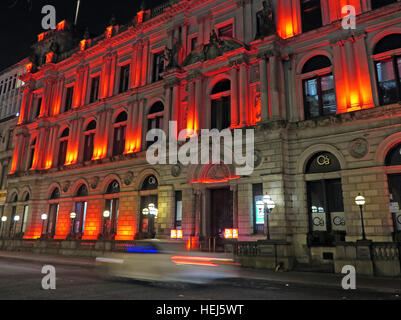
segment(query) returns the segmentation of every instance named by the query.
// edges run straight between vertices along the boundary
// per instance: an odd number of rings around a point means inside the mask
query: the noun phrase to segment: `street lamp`
[[[48,218],[47,214],[43,214],[41,215],[42,225],[42,229],[41,234],[43,237],[44,228],[44,224],[45,222]]]
[[[111,215],[110,211],[106,210],[103,213],[104,222],[103,231],[103,237],[106,238],[107,234],[108,236],[109,230],[107,230],[107,222]]]
[[[7,220],[7,217],[6,216],[2,216],[1,221],[2,221],[2,225],[1,236],[3,236],[4,230],[4,226]]]
[[[71,237],[74,233],[74,228],[75,220],[77,216],[78,215],[74,212],[71,212],[70,215],[71,222],[70,229],[70,235]]]
[[[20,220],[20,216],[19,215],[15,215],[17,216],[14,216],[14,231],[13,233],[15,238],[16,231],[16,228],[17,224]]]
[[[269,218],[269,217],[276,205],[269,195],[266,194],[263,198],[263,200],[265,211],[265,231],[267,235],[267,240],[270,240]]]
[[[364,225],[363,210],[363,206],[365,205],[366,201],[364,197],[360,194],[355,198],[355,202],[357,206],[358,205],[360,209],[361,222],[362,228],[362,240],[367,240],[366,237],[365,229]]]

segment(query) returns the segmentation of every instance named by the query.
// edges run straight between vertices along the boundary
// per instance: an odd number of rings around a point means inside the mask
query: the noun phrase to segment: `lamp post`
[[[13,237],[15,237],[16,233],[16,229],[17,225],[20,220],[20,216],[19,215],[15,215],[17,216],[14,216],[14,226]]]
[[[74,233],[74,230],[75,220],[77,216],[78,215],[74,212],[71,212],[70,215],[71,222],[70,229],[70,237],[72,237]]]
[[[363,206],[365,205],[366,201],[364,197],[360,194],[355,198],[355,202],[357,206],[358,205],[360,209],[361,222],[362,228],[362,240],[367,240],[366,237],[364,222],[363,213]]]
[[[103,231],[103,238],[106,239],[109,235],[109,231],[107,227],[108,219],[109,219],[111,214],[110,215],[110,211],[106,210],[103,213],[104,222]]]
[[[7,217],[6,216],[2,216],[1,221],[2,221],[1,236],[3,237],[4,230],[4,226],[7,221]]]
[[[44,229],[44,224],[45,222],[48,218],[47,214],[42,214],[41,216],[42,224],[41,237],[43,237]]]
[[[269,217],[275,207],[275,203],[274,202],[269,195],[265,195],[263,198],[263,200],[265,211],[265,232],[267,235],[267,240],[270,240],[269,218]]]

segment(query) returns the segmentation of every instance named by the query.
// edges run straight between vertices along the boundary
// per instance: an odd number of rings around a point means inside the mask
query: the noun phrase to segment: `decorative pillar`
[[[248,103],[247,105],[248,97],[248,74],[247,65],[243,62],[240,67],[240,122],[241,126],[246,126],[248,121],[247,120],[247,113]]]
[[[239,99],[238,90],[238,70],[236,65],[234,65],[230,71],[231,83],[231,127],[234,128],[238,127],[239,122],[238,111],[238,103]]]
[[[34,80],[30,80],[29,81],[26,85],[23,90],[23,96],[20,114],[18,124],[22,124],[26,122],[27,121],[29,116],[29,112],[31,108],[33,97]]]
[[[261,112],[262,122],[267,121],[269,117],[269,98],[268,89],[267,70],[267,66],[266,57],[264,56],[263,55],[259,61],[260,74],[261,100]]]

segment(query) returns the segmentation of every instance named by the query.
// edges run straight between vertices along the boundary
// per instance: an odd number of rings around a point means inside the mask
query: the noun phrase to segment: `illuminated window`
[[[302,28],[303,32],[305,32],[316,29],[322,26],[322,18],[321,5],[320,0],[301,0],[301,8]]]
[[[229,128],[231,125],[231,103],[230,99],[231,93],[231,84],[230,80],[226,79],[219,82],[215,85],[211,93],[211,129],[216,129],[221,130]]]
[[[161,75],[164,71],[164,52],[158,52],[160,53],[155,53],[153,56],[153,65],[152,82],[156,82],[162,80],[162,76]]]
[[[218,29],[218,36],[221,37],[228,37],[232,38],[233,36],[233,25],[231,24],[229,24],[225,26]]]
[[[59,209],[59,205],[58,203],[56,204],[50,204],[49,209],[48,221],[47,226],[47,233],[52,239],[54,236],[56,231],[56,227],[58,218]]]
[[[87,202],[77,202],[75,205],[75,212],[77,216],[76,215],[75,223],[73,228],[73,232],[74,234],[80,236],[78,237],[82,237],[83,233],[84,233],[85,225],[87,210]]]
[[[175,223],[174,228],[181,228],[182,226],[182,191],[176,191],[175,194]]]
[[[336,114],[337,110],[334,77],[330,70],[332,65],[329,59],[324,56],[320,55],[312,58],[306,62],[302,70],[302,74],[307,74],[314,73],[311,78],[307,78],[303,80],[304,108],[306,120],[307,119]]]
[[[64,112],[66,112],[72,109],[73,98],[74,92],[74,86],[71,86],[66,89],[66,94],[64,106]]]
[[[121,112],[116,119],[114,125],[114,129],[113,150],[113,156],[117,156],[123,154],[125,150],[126,135],[127,117],[128,119],[127,114],[126,112]]]
[[[163,103],[159,101],[160,102],[157,102],[151,107],[147,117],[148,119],[148,131],[152,130],[153,129],[162,129],[163,125],[163,119],[164,107]],[[148,141],[147,143],[147,147],[148,147],[154,143],[158,141],[157,140],[155,141]]]
[[[374,54],[378,59],[375,63],[376,67],[378,92],[380,105],[386,105],[395,103],[401,100],[401,34],[392,34],[379,41],[375,47]],[[389,58],[380,59],[384,53],[388,53]]]
[[[69,130],[67,127],[63,132],[61,136],[60,135],[59,145],[58,162],[58,166],[64,166],[66,161],[67,149],[68,146]]]
[[[94,148],[94,140],[96,132],[96,123],[95,121],[91,121],[88,125],[85,131],[84,150],[84,160],[85,162],[90,161],[92,160]]]
[[[20,231],[23,235],[24,234],[26,230],[27,220],[29,212],[29,206],[27,205],[25,205],[23,210],[23,214],[21,227]]]
[[[257,184],[253,184],[252,186],[253,200],[253,207],[254,209],[253,216],[254,234],[263,234],[264,232],[265,216],[264,205],[260,204],[263,203],[263,185],[264,184],[261,183]]]
[[[93,78],[92,77],[91,86],[90,99],[89,103],[92,103],[98,100],[99,98],[99,90],[100,80],[100,76],[98,76]]]
[[[395,3],[398,1],[396,0],[371,0],[372,11],[379,8],[390,4]]]
[[[129,87],[130,66],[129,64],[128,64],[126,65],[121,67],[120,70],[120,76],[119,89],[119,93],[122,93],[128,91]]]

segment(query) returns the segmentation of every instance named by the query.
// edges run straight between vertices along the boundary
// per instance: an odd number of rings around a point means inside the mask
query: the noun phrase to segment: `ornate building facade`
[[[9,230],[19,229],[21,222],[13,226],[13,216],[29,213],[24,239],[44,238],[65,239],[71,236],[93,241],[103,236],[103,211],[111,213],[108,227],[114,240],[125,240],[144,237],[168,238],[172,229],[182,229],[184,237],[202,244],[219,235],[227,228],[238,228],[240,241],[254,241],[265,238],[264,220],[258,215],[257,199],[268,193],[276,205],[269,218],[268,232],[272,240],[281,240],[291,243],[291,255],[302,264],[323,257],[337,242],[361,239],[361,217],[354,200],[359,193],[365,196],[364,220],[367,237],[376,242],[393,241],[400,232],[401,172],[401,3],[397,1],[357,0],[289,0],[271,1],[249,0],[192,0],[172,2],[157,8],[138,12],[132,23],[123,26],[112,23],[101,36],[76,38],[67,22],[60,23],[57,30],[39,35],[28,70],[21,78],[24,82],[22,108],[15,134],[15,150],[10,173],[5,214],[9,217]],[[198,134],[202,128],[248,128],[255,130],[255,171],[249,176],[235,176],[235,164],[183,165],[150,165],[146,159],[146,133],[153,128],[168,130],[168,121],[177,121],[178,130],[185,129]],[[356,10],[356,29],[344,30],[342,26],[342,6],[352,4]],[[158,208],[157,219],[146,214],[150,203]]]

